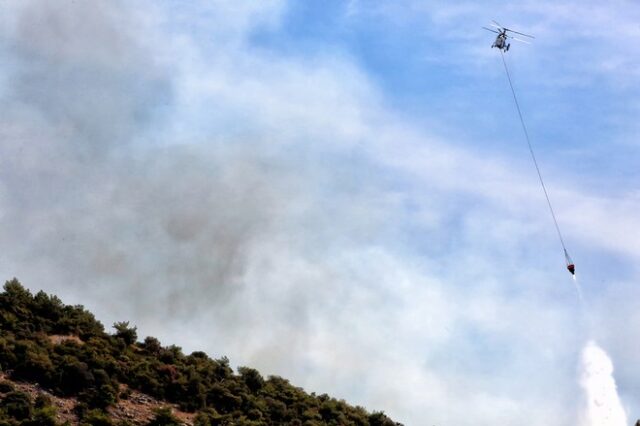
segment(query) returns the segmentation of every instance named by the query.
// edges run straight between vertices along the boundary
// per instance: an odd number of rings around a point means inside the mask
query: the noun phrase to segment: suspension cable
[[[568,263],[571,263],[567,251],[552,205],[534,152],[526,126],[523,117],[516,94],[505,58],[501,49],[500,51],[505,70],[512,93],[522,127],[530,153],[536,169],[552,218],[561,244]]]

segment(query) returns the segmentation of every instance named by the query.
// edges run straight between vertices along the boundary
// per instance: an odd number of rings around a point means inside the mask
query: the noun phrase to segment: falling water
[[[584,300],[580,286],[578,282],[577,283],[577,278],[575,274],[573,274],[572,277],[573,281],[576,291],[581,307],[584,308]]]
[[[615,380],[613,376],[613,364],[607,353],[592,340],[587,343],[582,352],[581,365],[581,378],[580,383],[585,395],[585,403],[581,426],[627,426],[627,417],[618,395]]]

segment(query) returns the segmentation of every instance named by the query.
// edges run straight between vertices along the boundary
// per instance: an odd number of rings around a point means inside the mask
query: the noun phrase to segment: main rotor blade
[[[495,25],[496,26],[500,28],[503,28],[497,21],[493,20],[492,21]]]
[[[529,35],[519,32],[505,28],[505,30],[513,33],[528,37],[534,39],[536,37]]]
[[[494,30],[486,27],[482,27],[482,28],[491,32],[493,32],[499,34],[501,33],[499,32]]]
[[[514,40],[528,44],[531,44],[531,42],[524,40],[514,37],[508,37]]]
[[[504,28],[500,26],[495,24],[489,24],[492,26],[501,30]]]

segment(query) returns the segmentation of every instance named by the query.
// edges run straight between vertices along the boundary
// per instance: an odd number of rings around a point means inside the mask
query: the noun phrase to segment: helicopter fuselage
[[[495,47],[504,51],[508,51],[510,46],[511,45],[506,42],[507,37],[506,33],[500,33],[496,38],[491,48]]]

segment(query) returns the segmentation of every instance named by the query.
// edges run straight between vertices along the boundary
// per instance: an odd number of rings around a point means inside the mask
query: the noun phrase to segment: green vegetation
[[[51,426],[56,426],[55,407],[52,406],[50,401],[43,397],[36,398],[35,403],[31,400],[30,396],[25,393],[17,391],[4,392],[4,388],[0,393],[0,425]]]
[[[371,413],[325,395],[309,394],[280,377],[263,378],[256,369],[241,366],[235,374],[227,358],[212,359],[200,351],[186,356],[178,346],[164,347],[156,338],[148,337],[138,343],[137,329],[125,321],[114,324],[115,334],[108,334],[92,314],[80,306],[66,306],[56,297],[40,292],[33,295],[15,279],[5,283],[4,292],[0,294],[0,366],[12,379],[36,383],[58,396],[78,398],[77,411],[83,425],[112,425],[105,411],[121,398],[126,399],[131,391],[121,392],[121,384],[176,405],[185,411],[197,413],[195,422],[198,426],[221,425],[362,425],[391,426],[398,425],[382,413]],[[0,425],[55,425],[55,409],[44,397],[32,402],[27,395],[14,391],[10,383],[0,383]],[[149,425],[179,425],[168,410],[159,410]],[[57,342],[51,340],[53,335],[76,336]]]

